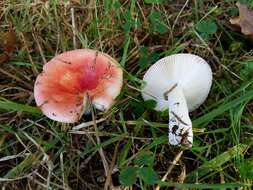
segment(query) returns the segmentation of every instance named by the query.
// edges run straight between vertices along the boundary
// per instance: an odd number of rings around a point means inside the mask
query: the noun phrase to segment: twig
[[[26,178],[31,177],[35,171],[32,171],[32,172],[26,175],[19,177],[11,179],[9,178],[0,178],[0,182],[8,182],[20,180]]]
[[[115,148],[111,164],[109,170],[109,172],[106,179],[104,187],[104,190],[108,190],[108,188],[112,189],[113,188],[112,179],[111,175],[114,167],[117,156],[119,144],[119,142],[118,142]]]
[[[20,153],[16,155],[11,155],[3,157],[0,158],[0,162],[9,160],[17,158],[32,155],[30,153],[26,153],[22,154]]]
[[[164,93],[164,99],[167,100],[168,100],[168,94],[174,90],[177,86],[177,83],[173,85],[169,90]]]
[[[183,151],[180,151],[176,156],[173,161],[171,165],[169,166],[168,170],[161,180],[161,181],[165,181],[166,180],[168,175],[170,174],[174,167],[180,159],[183,153]],[[156,190],[160,190],[160,185],[156,185],[158,186],[154,189]]]
[[[79,130],[83,128],[86,128],[90,126],[94,125],[94,121],[90,121],[88,122],[82,123],[72,128],[73,129],[69,131],[72,132]],[[111,115],[109,115],[105,117],[97,120],[95,120],[96,124],[100,123],[106,120],[107,120],[107,118]]]
[[[178,181],[179,183],[183,183],[186,177],[186,169],[185,164],[181,161],[180,160],[180,165],[182,169],[182,171],[180,175],[178,177]]]

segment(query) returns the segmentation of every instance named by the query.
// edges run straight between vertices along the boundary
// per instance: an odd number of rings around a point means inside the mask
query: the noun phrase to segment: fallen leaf
[[[8,55],[3,53],[4,54],[0,54],[0,64],[8,60],[9,58],[9,56]]]
[[[71,3],[79,5],[81,4],[80,0],[70,0]]]
[[[239,2],[237,2],[236,5],[238,7],[239,11],[239,17],[231,19],[230,18],[230,23],[235,26],[240,27],[242,33],[247,36],[253,41],[253,10],[249,9],[246,5],[242,4]]]
[[[11,54],[15,48],[16,42],[16,37],[15,33],[12,28],[9,28],[9,31],[0,33],[0,64],[8,60],[9,60]]]

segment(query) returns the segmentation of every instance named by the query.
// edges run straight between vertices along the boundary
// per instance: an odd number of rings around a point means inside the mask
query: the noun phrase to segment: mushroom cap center
[[[98,86],[99,80],[100,78],[101,80],[102,76],[99,76],[96,68],[94,67],[90,67],[86,69],[85,69],[82,75],[80,76],[79,80],[80,86],[82,90],[90,90],[94,89]]]

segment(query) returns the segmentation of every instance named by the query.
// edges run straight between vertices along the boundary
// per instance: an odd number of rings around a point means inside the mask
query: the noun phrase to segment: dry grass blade
[[[75,13],[73,6],[71,9],[71,16],[72,24],[73,38],[73,46],[75,50],[77,46],[76,43],[76,30],[75,17],[74,13]]]
[[[24,157],[30,155],[29,153],[25,153],[27,154],[23,154],[11,155],[0,158],[0,162],[7,161],[13,159],[19,158],[20,157]]]
[[[104,190],[113,189],[114,187],[113,188],[112,178],[113,170],[115,166],[115,164],[117,157],[119,145],[119,141],[116,146],[115,147],[115,148],[112,160],[109,168],[109,172],[106,178],[105,184],[104,186]]]
[[[47,62],[43,52],[42,48],[36,35],[35,36],[35,32],[32,33],[33,38],[36,43],[41,56],[43,63],[46,64],[46,62]],[[34,28],[33,30],[35,31]]]
[[[90,107],[91,107],[91,112],[93,121],[93,125],[95,130],[95,134],[97,142],[97,144],[101,144],[100,138],[98,132],[99,132],[97,127],[95,115],[93,106],[92,105],[89,95],[87,94]],[[109,166],[107,161],[102,147],[100,148],[99,149],[99,153],[101,157],[104,168],[105,174],[105,176],[108,176],[109,170]]]
[[[173,161],[169,167],[167,171],[163,177],[162,177],[161,181],[165,181],[166,180],[168,176],[171,172],[177,163],[180,159],[183,153],[183,151],[180,151],[175,157]],[[160,186],[159,185],[154,189],[156,190],[160,190]]]
[[[102,118],[94,121],[90,121],[88,122],[82,123],[76,126],[74,126],[70,132],[71,133],[78,130],[89,127],[90,126],[94,125],[94,122],[97,124],[102,122],[106,120],[108,118],[106,117],[104,118]]]
[[[53,166],[52,162],[49,158],[49,157],[48,153],[47,155],[44,149],[31,137],[26,133],[24,131],[24,135],[35,145],[36,145],[37,148],[42,152],[44,157],[43,156],[43,161],[45,161],[47,165],[48,169],[48,173],[47,178],[46,185],[45,185],[47,189],[50,189],[50,183],[51,177]]]
[[[28,57],[30,62],[33,66],[32,69],[35,76],[37,76],[39,73],[39,71],[38,71],[36,66],[33,60],[31,55],[30,54],[29,48],[28,47],[27,42],[23,33],[21,33],[21,37],[25,48],[28,54]]]
[[[5,75],[6,75],[11,78],[12,78],[17,81],[22,83],[23,85],[29,89],[33,89],[33,86],[27,82],[20,78],[16,76],[16,75],[9,72],[1,68],[0,67],[0,72]]]
[[[32,172],[26,175],[19,177],[11,179],[7,178],[0,178],[0,181],[1,183],[6,182],[10,182],[20,180],[31,177],[34,173],[36,171]]]

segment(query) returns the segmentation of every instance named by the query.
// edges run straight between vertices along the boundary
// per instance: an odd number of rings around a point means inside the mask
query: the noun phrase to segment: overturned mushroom
[[[105,110],[109,109],[120,92],[123,80],[122,71],[116,60],[104,53],[89,49],[79,49],[77,50],[68,51],[56,56],[43,66],[43,70],[41,74],[39,74],[36,80],[34,88],[34,94],[36,103],[47,117],[54,120],[67,123],[72,123],[78,121],[83,113],[89,108],[89,99],[94,107],[100,110]]]
[[[151,66],[145,74],[143,80],[146,81],[146,85],[142,92],[143,100],[153,99],[157,101],[156,111],[161,111],[169,108],[169,144],[174,145],[181,145],[191,147],[193,140],[192,123],[189,116],[189,111],[192,111],[202,104],[208,95],[212,82],[212,72],[210,67],[207,62],[198,56],[191,54],[175,54],[161,59]]]

